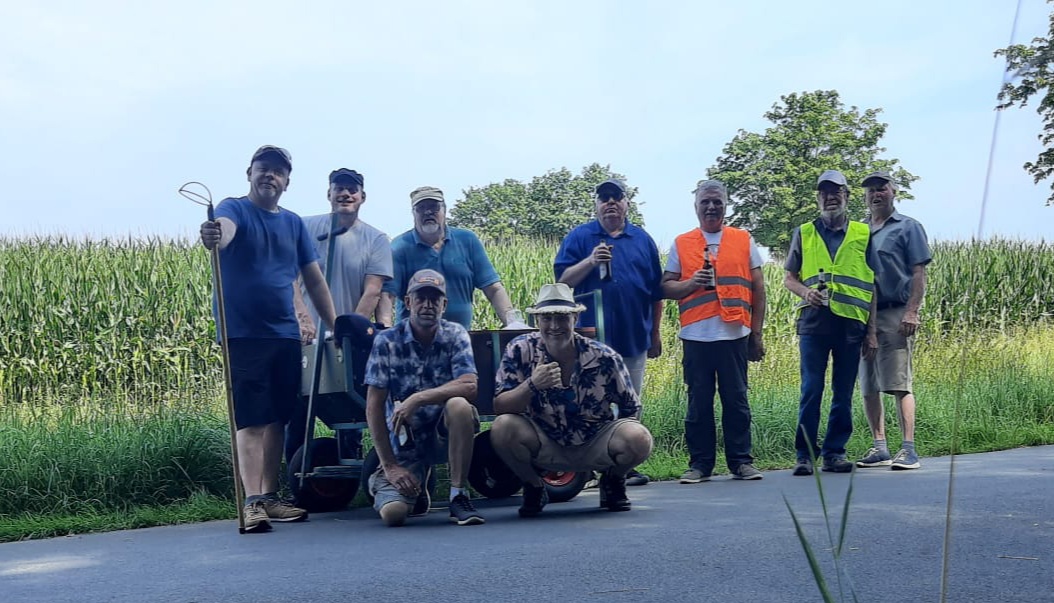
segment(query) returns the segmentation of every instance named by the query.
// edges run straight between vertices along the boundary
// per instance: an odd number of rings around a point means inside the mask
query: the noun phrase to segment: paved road
[[[598,510],[596,491],[588,491],[569,503],[551,505],[540,518],[524,521],[515,516],[519,498],[481,503],[489,523],[481,527],[450,526],[442,509],[402,529],[383,528],[370,509],[314,516],[307,524],[279,524],[270,535],[240,535],[231,521],[98,534],[0,545],[0,602],[128,602],[411,601],[816,601],[820,599],[782,498],[786,495],[816,544],[826,539],[814,480],[770,471],[761,482],[736,482],[723,477],[695,487],[663,482],[629,490],[635,505],[630,513],[613,514]],[[948,601],[1054,601],[1054,446],[957,457]],[[861,470],[855,477],[844,561],[861,601],[938,601],[949,459],[932,458],[918,471]],[[840,509],[849,480],[848,475],[822,475],[829,503]],[[819,551],[830,573],[830,553]]]

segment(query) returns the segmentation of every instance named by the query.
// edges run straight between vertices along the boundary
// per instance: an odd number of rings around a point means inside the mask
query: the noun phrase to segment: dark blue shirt
[[[661,287],[662,269],[656,244],[644,230],[628,222],[623,232],[616,237],[609,236],[599,221],[595,220],[574,228],[564,239],[554,262],[554,273],[558,280],[566,269],[585,259],[602,240],[613,246],[611,265],[611,280],[601,281],[598,268],[594,268],[574,289],[575,296],[601,289],[607,343],[624,357],[633,357],[645,352],[650,348],[654,316],[654,303],[662,298]],[[579,318],[578,327],[596,327],[596,320],[593,298],[578,300],[588,308]]]
[[[386,413],[392,447],[400,464],[416,462],[421,451],[434,448],[435,428],[446,406],[434,404],[425,405],[416,411],[410,422],[415,444],[413,449],[403,451],[399,448],[396,434],[391,432],[391,418],[396,400],[402,402],[412,394],[441,386],[467,374],[477,374],[470,338],[464,327],[457,323],[441,320],[435,338],[428,347],[422,346],[414,337],[409,320],[403,320],[390,329],[378,331],[367,363],[364,381],[367,385],[387,390]]]
[[[394,277],[383,285],[383,290],[396,297],[396,320],[409,318],[409,311],[403,303],[410,277],[418,270],[427,269],[436,270],[446,278],[448,305],[443,318],[460,324],[467,329],[471,329],[473,292],[476,288],[482,289],[501,280],[491,263],[478,237],[470,231],[458,228],[446,227],[444,244],[439,251],[422,241],[414,229],[400,235],[391,242]]]
[[[318,260],[315,247],[301,219],[297,214],[281,208],[276,212],[270,212],[257,206],[248,197],[224,199],[215,209],[215,216],[229,219],[238,227],[235,236],[227,246],[219,252],[228,338],[263,338],[300,340],[300,329],[294,312],[292,287],[302,267]],[[217,303],[214,295],[213,312],[217,316]]]
[[[807,305],[800,309],[796,327],[798,335],[830,335],[838,337],[845,337],[851,342],[861,341],[866,333],[866,324],[856,320],[836,315],[827,307],[815,307]],[[849,222],[837,229],[828,228],[821,218],[817,218],[812,222],[826,247],[832,261],[845,238]],[[802,265],[801,227],[797,227],[793,234],[784,267],[786,271],[800,274]],[[875,272],[877,264],[870,237],[864,258],[870,268]]]

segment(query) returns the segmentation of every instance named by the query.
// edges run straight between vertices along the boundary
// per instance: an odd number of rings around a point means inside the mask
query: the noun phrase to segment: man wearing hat
[[[852,394],[861,357],[874,356],[877,344],[874,328],[875,301],[874,290],[874,267],[868,226],[847,218],[848,187],[844,175],[837,170],[827,170],[818,177],[817,196],[820,217],[799,227],[793,234],[785,265],[784,287],[801,298],[797,323],[800,355],[801,392],[795,442],[797,458],[793,476],[813,475],[813,458],[822,458],[822,471],[841,473],[852,472],[853,464],[847,460],[845,447],[852,433]],[[826,371],[829,357],[832,365],[832,398],[823,446],[817,446],[818,432]]]
[[[432,465],[448,461],[450,472],[450,520],[461,526],[483,524],[485,520],[475,509],[464,488],[471,461],[474,435],[480,424],[473,403],[477,394],[477,373],[468,332],[461,324],[441,319],[447,305],[447,282],[443,275],[431,269],[416,271],[408,280],[405,304],[411,316],[376,335],[366,370],[367,398],[367,420],[381,466],[367,483],[374,498],[374,506],[387,526],[402,526],[407,517],[427,514],[430,504],[427,482]]]
[[[402,234],[392,241],[394,277],[384,285],[384,292],[396,300],[396,318],[400,320],[409,317],[409,308],[403,303],[410,275],[421,269],[431,269],[443,274],[447,282],[449,304],[443,318],[460,324],[467,329],[471,328],[473,312],[472,301],[474,290],[479,288],[485,294],[503,325],[527,328],[526,324],[517,322],[512,304],[497,272],[494,268],[477,236],[470,231],[446,226],[446,208],[443,192],[436,187],[426,186],[415,189],[410,195],[415,228]]]
[[[291,169],[291,155],[283,148],[267,145],[257,149],[246,172],[250,188],[246,197],[224,199],[215,209],[215,220],[202,223],[199,234],[203,245],[210,250],[218,247],[221,268],[239,460],[239,473],[245,490],[244,529],[249,532],[269,531],[271,521],[298,521],[306,518],[306,512],[277,498],[278,478],[284,431],[300,389],[301,338],[293,301],[293,288],[300,273],[307,292],[327,327],[334,329],[335,315],[328,287],[317,262],[318,257],[311,238],[299,216],[277,205],[288,186]]]
[[[535,304],[527,312],[536,316],[538,331],[517,337],[506,347],[496,379],[495,411],[498,415],[491,427],[492,443],[496,452],[524,483],[521,518],[540,514],[549,500],[540,475],[546,471],[603,471],[600,481],[600,506],[610,511],[626,511],[632,507],[626,493],[626,474],[649,457],[654,442],[650,433],[639,421],[640,402],[621,356],[606,344],[575,334],[574,327],[584,307],[576,302],[570,288],[564,283],[542,285]]]
[[[868,175],[863,181],[866,204],[870,212],[868,223],[877,256],[876,276],[877,288],[877,327],[878,351],[876,357],[864,359],[860,365],[860,383],[867,417],[873,438],[873,446],[856,465],[864,468],[889,466],[895,470],[917,469],[920,465],[914,444],[916,402],[913,394],[912,375],[913,344],[920,321],[919,312],[925,291],[928,265],[932,258],[925,231],[919,222],[896,211],[894,204],[897,186],[889,172],[879,171]],[[885,436],[884,415],[881,397],[882,392],[894,395],[902,434],[902,448],[891,458]]]
[[[669,252],[663,278],[663,288],[666,298],[677,300],[681,328],[679,334],[683,347],[683,376],[687,389],[687,410],[685,418],[685,439],[689,453],[689,466],[680,479],[681,484],[694,484],[709,481],[716,462],[715,389],[720,395],[726,465],[735,480],[758,480],[764,477],[753,465],[747,361],[760,361],[764,354],[762,334],[766,311],[766,300],[761,255],[748,231],[724,225],[728,194],[726,186],[716,179],[698,182],[694,192],[694,205],[699,226],[677,237]]]
[[[364,188],[364,176],[354,170],[340,168],[330,173],[327,193],[331,213],[303,217],[303,220],[319,254],[318,264],[324,268],[330,243],[329,239],[331,227],[335,237],[333,241],[334,257],[328,283],[337,316],[356,314],[385,326],[392,326],[392,311],[390,301],[381,294],[383,283],[393,277],[390,244],[387,235],[359,218],[359,212],[366,199]],[[303,341],[308,342],[315,337],[318,314],[313,304],[303,298],[301,287],[296,287],[294,295]],[[285,456],[288,463],[304,441],[306,416],[306,406],[300,403],[298,411],[286,428]],[[338,220],[336,226],[331,225],[334,214]]]
[[[639,397],[642,389],[646,358],[659,357],[662,349],[659,331],[662,312],[661,264],[657,246],[649,234],[628,220],[628,189],[622,180],[608,179],[595,188],[595,205],[596,219],[573,229],[563,240],[554,262],[554,272],[557,280],[570,286],[579,297],[598,289],[602,291],[603,317],[609,345],[622,356],[630,374],[632,385]],[[579,327],[595,327],[597,323],[592,297],[584,298],[586,310],[581,315]],[[634,470],[630,474],[629,485],[644,485],[649,481],[647,477]]]

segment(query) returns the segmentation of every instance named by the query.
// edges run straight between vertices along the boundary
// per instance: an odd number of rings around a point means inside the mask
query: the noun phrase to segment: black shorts
[[[299,341],[288,339],[237,338],[229,340],[232,388],[235,410],[235,423],[238,429],[275,423],[286,424],[289,420],[299,395],[301,375],[301,345]]]

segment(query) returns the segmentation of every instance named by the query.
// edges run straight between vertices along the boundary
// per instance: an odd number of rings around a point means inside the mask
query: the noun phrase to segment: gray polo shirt
[[[389,239],[383,232],[367,224],[360,219],[346,232],[336,237],[334,241],[334,258],[329,285],[337,316],[354,312],[364,292],[365,276],[376,275],[388,281],[393,275],[392,255]],[[317,242],[317,236],[329,231],[331,223],[331,214],[304,217],[303,221],[318,250],[320,268],[324,271],[329,241]],[[305,302],[311,314],[312,322],[317,324],[319,317],[308,295],[304,289]]]
[[[927,241],[927,236],[921,224],[914,219],[895,211],[877,231],[870,223],[870,218],[866,221],[872,229],[871,244],[877,253],[876,284],[878,288],[878,306],[895,306],[907,304],[910,294],[914,266],[929,264],[932,259],[931,251]]]

